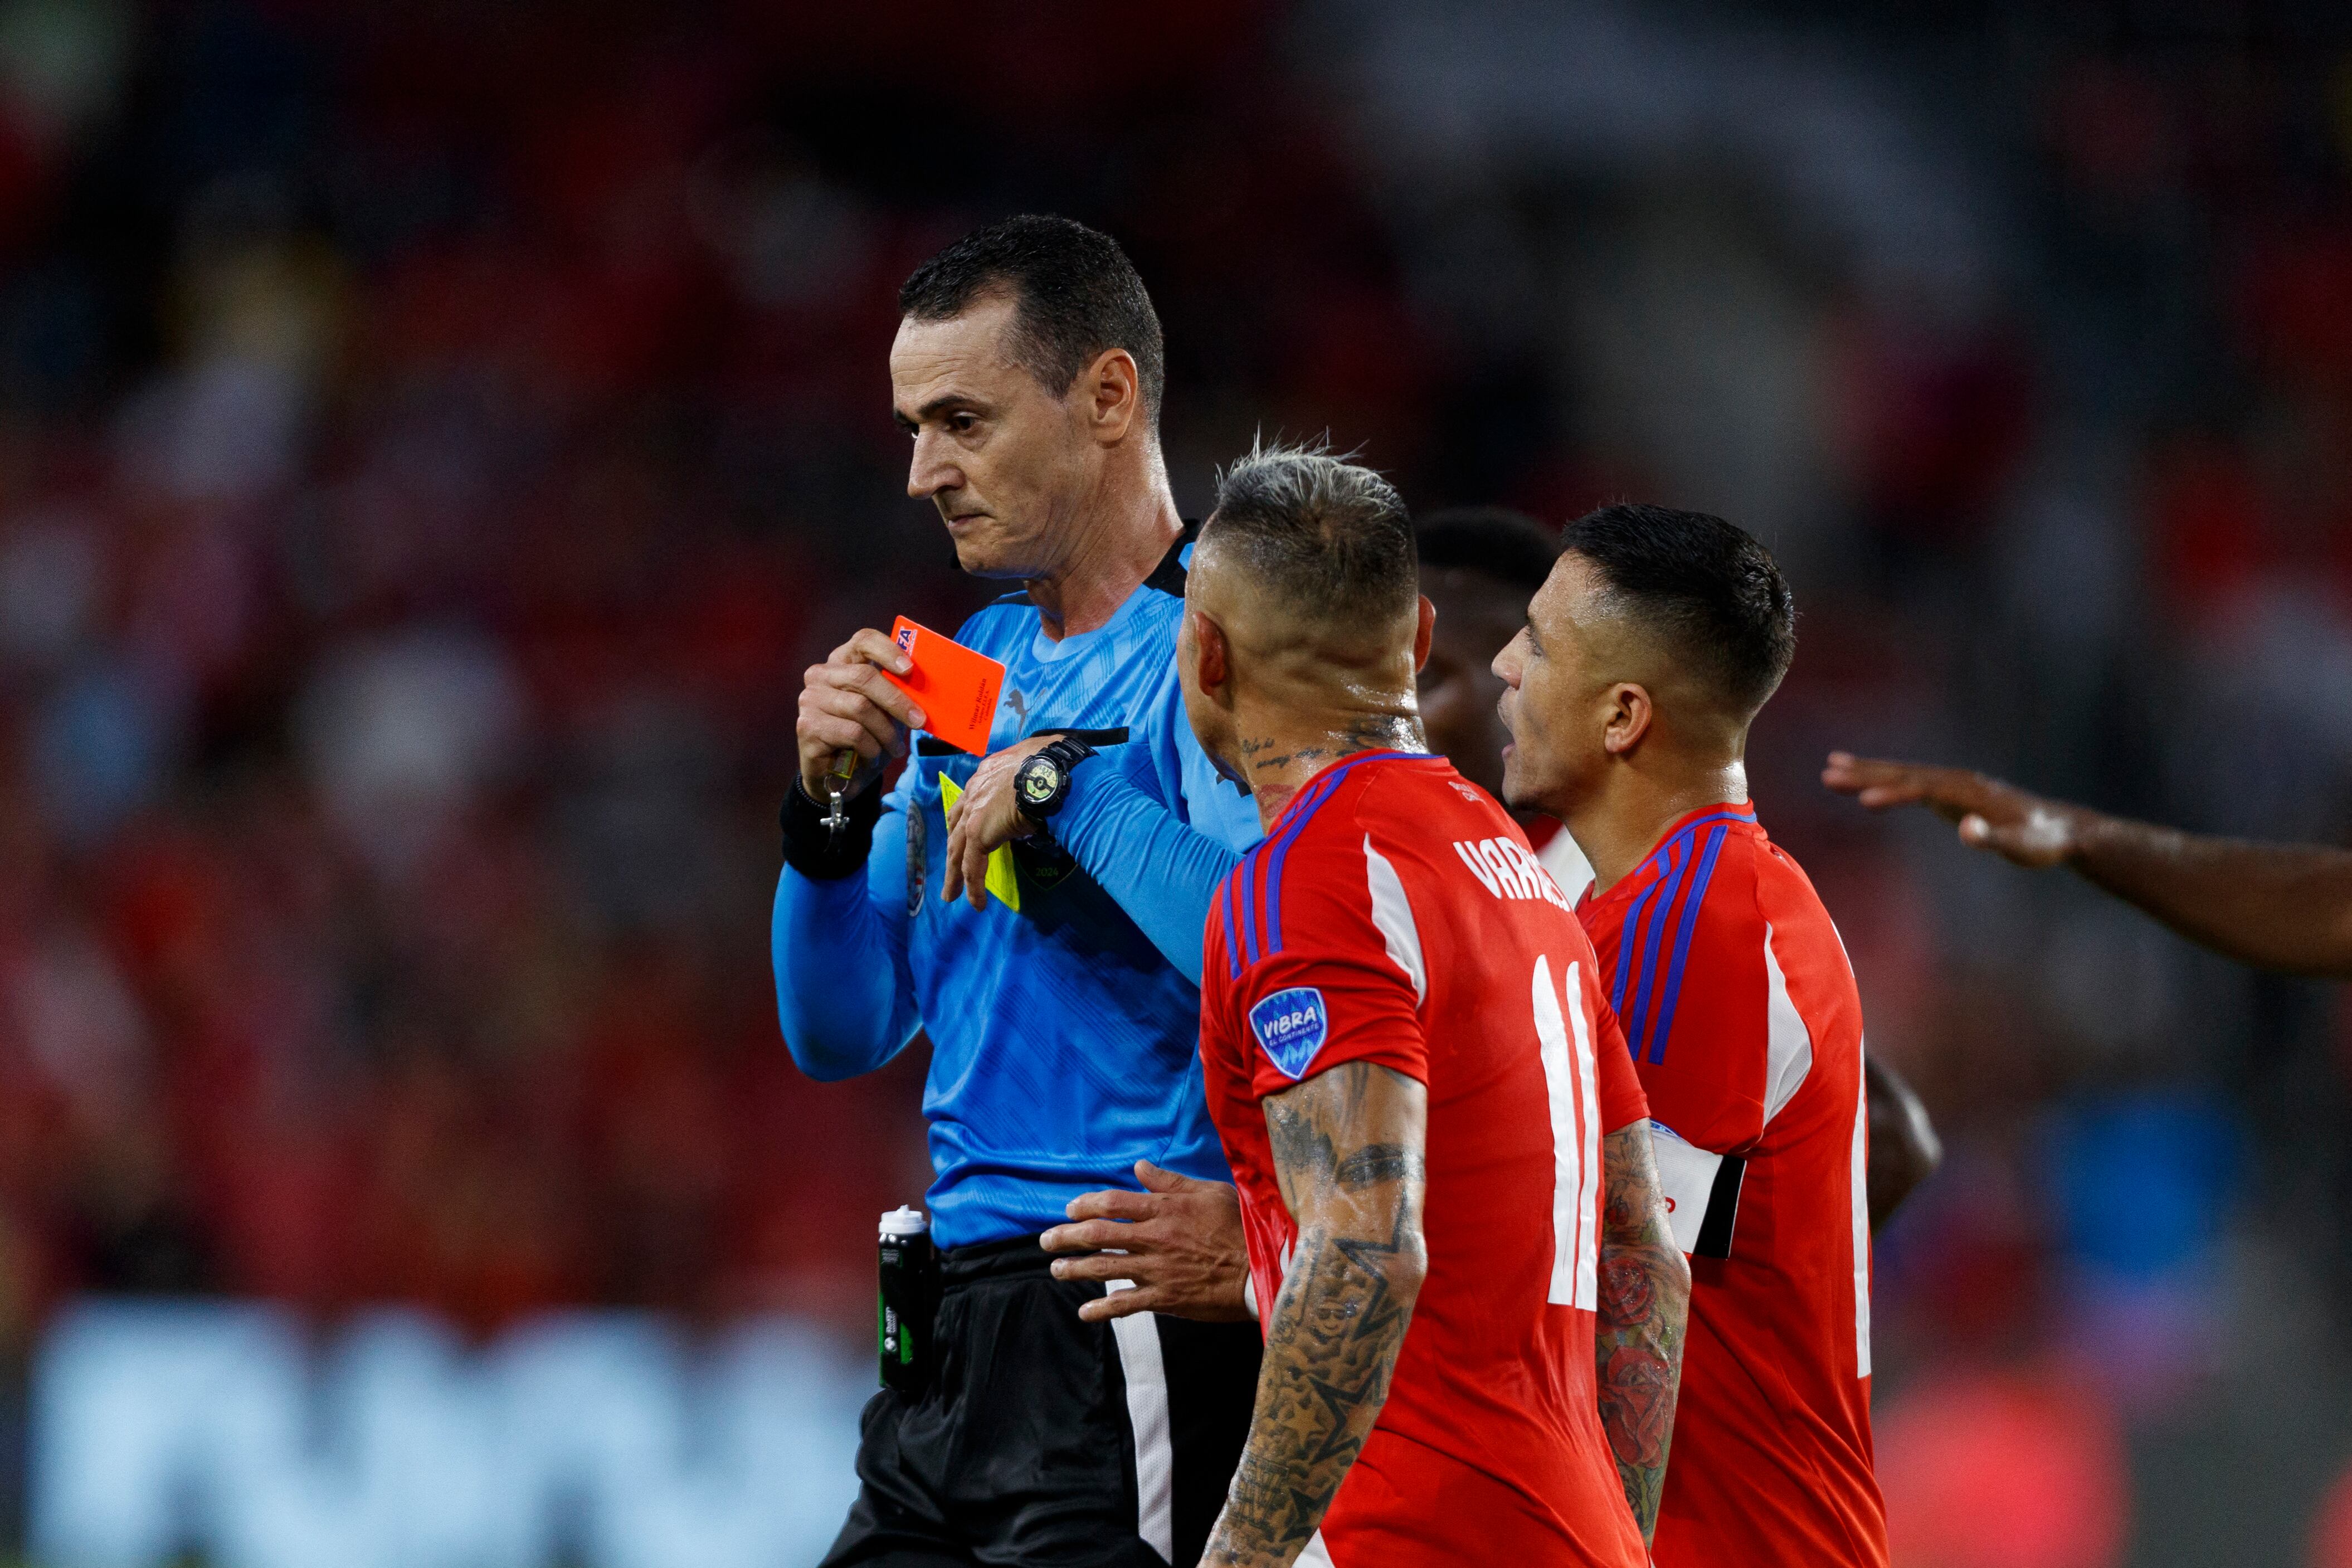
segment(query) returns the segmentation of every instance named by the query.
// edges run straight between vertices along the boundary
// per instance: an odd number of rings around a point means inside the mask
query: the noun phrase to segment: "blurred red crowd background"
[[[1415,506],[1502,501],[1556,522],[1618,494],[1709,506],[1759,529],[1789,561],[1805,614],[1797,670],[1759,733],[1758,796],[1841,918],[1883,1052],[1919,1080],[1952,1155],[1881,1250],[1882,1424],[1908,1563],[2087,1565],[2218,1538],[2233,1510],[2206,1458],[2234,1454],[2301,1552],[2325,1477],[2352,1451],[2343,1408],[2352,1033],[2337,994],[2230,972],[2075,891],[1967,862],[1934,827],[1867,820],[1811,782],[1829,746],[1916,748],[2189,826],[2316,837],[2342,832],[2352,788],[2352,36],[2324,6],[2232,16],[1972,6],[1591,7],[1611,47],[1672,66],[1762,40],[1829,104],[1876,104],[1931,151],[1831,133],[1845,198],[1809,199],[1802,132],[1709,121],[1701,74],[1626,112],[1524,14],[1459,31],[1417,89],[1409,7],[1230,1],[1176,8],[337,6],[290,0],[64,5],[0,4],[0,1338],[20,1356],[74,1291],[251,1292],[334,1315],[363,1301],[420,1301],[485,1334],[535,1309],[579,1301],[864,1319],[872,1215],[921,1189],[920,1047],[868,1080],[811,1085],[779,1049],[763,943],[798,670],[852,629],[901,612],[947,626],[980,599],[904,485],[883,367],[898,280],[940,243],[1006,210],[1068,211],[1130,247],[1170,331],[1169,452],[1183,501],[1257,429],[1330,433],[1399,479]],[[2285,1344],[2306,1387],[2283,1415],[2246,1363]],[[1555,120],[1511,104],[1514,65],[1542,74]],[[1998,1514],[2010,1544],[1946,1544]]]

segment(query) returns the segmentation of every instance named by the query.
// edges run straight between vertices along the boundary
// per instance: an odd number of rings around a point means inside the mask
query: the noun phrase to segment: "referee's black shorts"
[[[883,1390],[864,1409],[857,1467],[861,1492],[822,1567],[967,1568],[975,1565],[1192,1568],[1222,1505],[1251,1421],[1262,1337],[1256,1323],[1203,1324],[1139,1313],[1106,1325],[1081,1321],[1078,1305],[1103,1293],[1102,1285],[1055,1280],[1034,1237],[944,1253],[937,1375],[919,1399]]]

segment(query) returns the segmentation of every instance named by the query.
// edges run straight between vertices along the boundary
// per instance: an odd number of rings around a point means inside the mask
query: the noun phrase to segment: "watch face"
[[[1042,805],[1053,798],[1062,784],[1060,768],[1047,759],[1033,758],[1024,765],[1017,777],[1017,786],[1024,800],[1032,805]]]

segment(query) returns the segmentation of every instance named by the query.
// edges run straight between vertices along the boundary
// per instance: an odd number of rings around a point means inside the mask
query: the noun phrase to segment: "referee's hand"
[[[855,795],[871,784],[884,753],[899,758],[907,752],[907,731],[923,725],[926,716],[915,700],[880,677],[882,668],[903,675],[912,668],[911,660],[885,632],[865,627],[831,653],[826,662],[806,669],[796,726],[802,785],[811,799],[822,804],[828,798],[827,778],[841,750],[856,751],[861,764],[846,793]]]
[[[1066,1205],[1072,1222],[1045,1231],[1040,1241],[1045,1251],[1087,1253],[1054,1261],[1051,1273],[1061,1279],[1131,1281],[1133,1287],[1081,1304],[1079,1317],[1097,1322],[1148,1310],[1206,1321],[1241,1321],[1249,1319],[1243,1289],[1247,1271],[1245,1245],[1235,1189],[1228,1184],[1199,1181],[1138,1161],[1135,1173],[1148,1191],[1105,1190],[1083,1194]]]

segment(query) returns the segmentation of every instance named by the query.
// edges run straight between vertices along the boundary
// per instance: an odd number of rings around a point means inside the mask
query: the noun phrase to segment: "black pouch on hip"
[[[904,1206],[882,1216],[878,1239],[879,1274],[877,1331],[880,1380],[884,1386],[909,1398],[919,1396],[929,1383],[938,1360],[934,1333],[940,1290],[938,1260],[924,1214]]]

